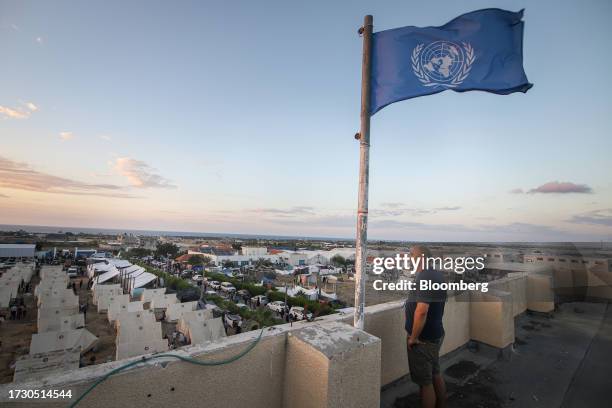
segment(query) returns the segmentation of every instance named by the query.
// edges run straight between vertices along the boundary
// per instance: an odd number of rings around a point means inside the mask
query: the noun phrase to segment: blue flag
[[[419,27],[409,26],[374,33],[372,38],[370,113],[374,113],[392,103],[411,98],[438,93],[449,89],[458,92],[477,90],[504,95],[516,92],[525,92],[533,86],[528,81],[523,68],[522,44],[524,23],[522,19],[523,11],[513,12],[497,9],[484,9],[462,15],[440,27]]]

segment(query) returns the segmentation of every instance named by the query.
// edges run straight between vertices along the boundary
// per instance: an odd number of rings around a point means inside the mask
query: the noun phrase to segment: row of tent
[[[32,335],[28,356],[17,359],[13,381],[18,382],[37,380],[49,375],[70,371],[79,367],[80,356],[90,350],[96,345],[98,338],[84,328],[85,324],[84,316],[79,309],[79,297],[69,288],[69,278],[60,266],[50,266],[44,265],[40,272],[41,281],[36,287],[34,292],[37,299],[37,323],[38,333]]]
[[[0,278],[0,308],[7,308],[10,306],[11,300],[17,297],[20,285],[29,283],[34,273],[34,264],[25,264],[19,263],[11,268],[3,272]]]

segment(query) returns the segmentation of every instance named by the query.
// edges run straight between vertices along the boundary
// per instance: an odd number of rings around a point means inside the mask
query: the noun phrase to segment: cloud
[[[531,189],[527,192],[530,194],[540,193],[545,194],[559,194],[580,193],[584,194],[593,192],[592,188],[587,185],[583,184],[577,184],[569,182],[564,182],[552,181],[539,186],[539,187]],[[511,191],[517,193],[518,193],[520,189],[516,189]]]
[[[40,37],[36,37],[36,41],[37,43],[42,45],[43,43],[43,38],[39,36]]]
[[[30,102],[27,102],[23,104],[31,111],[34,112],[38,110],[38,108],[34,103]]]
[[[397,217],[405,215],[418,216],[428,214],[433,214],[444,211],[456,211],[461,209],[463,207],[457,206],[445,206],[428,209],[404,207],[404,203],[394,202],[386,202],[381,204],[382,209],[378,208],[374,208],[369,212],[376,217]]]
[[[517,188],[510,190],[509,193],[514,194],[523,194],[524,192],[525,191],[521,188]]]
[[[102,140],[109,141],[113,140],[112,139],[111,136],[106,135],[102,135],[98,137]]]
[[[30,116],[30,112],[24,110],[19,108],[14,109],[0,105],[0,114],[13,119],[25,119],[29,117]]]
[[[306,206],[296,206],[285,209],[277,208],[261,208],[250,210],[253,212],[275,216],[285,216],[308,215],[315,215],[315,211],[314,207]]]
[[[0,198],[9,198],[9,196],[4,194],[0,193]]]
[[[121,158],[117,158],[113,166],[117,172],[127,178],[129,183],[133,186],[139,188],[177,188],[169,180],[159,175],[154,173],[155,169],[142,161],[127,157],[123,157]]]
[[[108,184],[90,184],[75,180],[40,172],[31,168],[28,164],[14,161],[4,157],[0,156],[0,187],[37,192],[76,195],[87,195],[122,198],[138,198],[136,196],[122,192],[126,187]]]
[[[575,215],[567,221],[574,223],[583,224],[588,224],[606,226],[612,226],[612,207],[607,209],[602,209],[590,211],[582,214]]]
[[[67,141],[73,139],[74,136],[72,132],[68,132],[64,131],[65,132],[60,132],[59,134],[62,141]]]

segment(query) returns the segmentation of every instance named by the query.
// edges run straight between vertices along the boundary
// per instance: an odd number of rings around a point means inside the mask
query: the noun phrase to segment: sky
[[[15,224],[305,236],[354,237],[357,198],[358,144],[353,137],[359,126],[362,39],[356,34],[365,14],[374,15],[374,32],[407,25],[440,26],[458,15],[481,8],[496,7],[517,11],[525,7],[524,64],[528,79],[536,85],[528,92],[502,96],[480,92],[459,93],[447,92],[390,105],[371,118],[370,238],[435,241],[612,241],[612,83],[609,79],[612,3],[606,0],[478,1],[231,1],[163,1],[45,2],[0,0],[0,224]]]

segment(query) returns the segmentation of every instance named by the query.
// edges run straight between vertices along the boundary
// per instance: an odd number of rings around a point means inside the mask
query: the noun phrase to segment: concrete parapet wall
[[[552,275],[540,274],[532,274],[527,277],[527,284],[526,288],[527,294],[527,309],[538,312],[552,312],[555,307],[554,298],[553,279]]]
[[[490,290],[486,293],[476,292],[470,292],[471,299],[470,304],[470,338],[495,347],[503,348],[514,342],[514,320],[512,300],[512,293],[494,290]]]

